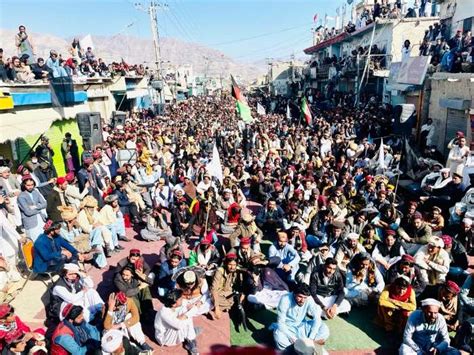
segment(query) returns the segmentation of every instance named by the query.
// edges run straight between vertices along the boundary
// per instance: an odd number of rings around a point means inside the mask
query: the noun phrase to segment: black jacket
[[[344,298],[344,280],[339,270],[336,270],[334,274],[330,276],[327,284],[324,283],[324,264],[322,264],[311,274],[310,281],[310,288],[311,294],[315,302],[319,305],[324,309],[325,307],[322,303],[317,296],[326,297],[335,295],[337,298],[335,304],[340,305]]]

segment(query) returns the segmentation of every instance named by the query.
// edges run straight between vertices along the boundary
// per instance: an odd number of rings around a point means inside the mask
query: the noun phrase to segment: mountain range
[[[165,67],[169,64],[176,66],[187,64],[191,64],[195,75],[219,76],[228,77],[232,74],[244,82],[249,82],[266,72],[266,67],[261,63],[249,64],[236,61],[218,50],[207,47],[200,44],[188,42],[174,38],[165,37],[160,39],[161,56]],[[114,36],[91,36],[96,57],[101,58],[107,63],[124,60],[130,64],[139,64],[143,63],[147,66],[153,66],[155,61],[153,46],[152,40],[119,34]],[[50,49],[54,49],[66,59],[73,38],[64,38],[44,33],[29,33],[36,55],[47,59]],[[0,29],[0,36],[3,40],[4,58],[8,58],[17,53],[14,38],[17,31],[8,29]],[[85,36],[76,36],[80,39]]]

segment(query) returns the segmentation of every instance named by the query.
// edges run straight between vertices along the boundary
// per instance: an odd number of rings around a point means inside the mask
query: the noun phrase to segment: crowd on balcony
[[[446,26],[436,23],[432,26],[430,25],[428,30],[425,31],[425,35],[423,41],[419,47],[419,56],[431,56],[431,63],[430,72],[435,72],[437,71],[457,73],[462,72],[474,72],[474,39],[470,30],[467,31],[457,30],[454,36],[450,37]]]
[[[51,49],[48,58],[44,58],[36,56],[33,42],[26,30],[25,26],[21,25],[18,32],[15,37],[15,42],[17,49],[17,53],[6,59],[2,48],[0,48],[0,81],[7,83],[37,83],[46,82],[53,78],[69,77],[75,82],[82,82],[87,80],[87,78],[99,78],[131,75],[144,76],[146,68],[142,64],[138,65],[129,65],[123,59],[119,62],[105,63],[103,59],[95,56],[92,47],[82,48],[79,40],[75,39],[72,42],[68,50],[61,53],[55,49]]]
[[[366,8],[357,15],[355,20],[350,21],[340,29],[333,27],[329,29],[327,26],[322,26],[316,31],[314,39],[316,44],[323,42],[336,36],[342,33],[352,33],[363,28],[364,28],[374,22],[377,18],[384,19],[400,19],[404,17],[410,18],[417,17],[423,17],[434,16],[436,12],[436,5],[433,6],[432,2],[429,0],[415,0],[412,7],[407,7],[407,0],[374,0],[374,5]]]
[[[358,69],[362,72],[366,63],[369,52],[369,46],[360,47],[353,50],[350,55],[342,56],[339,57],[335,55],[329,57],[325,57],[322,61],[312,60],[311,67],[316,68],[318,76],[327,76],[329,80],[335,83],[342,77],[355,76]],[[386,64],[387,62],[384,48],[380,48],[375,44],[373,44],[370,49],[370,60],[368,68],[369,71],[386,69]]]

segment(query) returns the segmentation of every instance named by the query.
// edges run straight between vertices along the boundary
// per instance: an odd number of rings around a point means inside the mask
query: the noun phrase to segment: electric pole
[[[152,35],[156,69],[157,73],[157,79],[162,81],[161,88],[159,91],[159,104],[163,106],[164,102],[163,91],[165,87],[165,81],[164,83],[162,72],[160,44],[159,41],[159,33],[158,24],[157,9],[160,8],[161,9],[169,7],[167,4],[162,4],[159,2],[151,0],[148,6],[146,6],[141,3],[135,3],[134,5],[136,9],[145,12],[149,14]],[[159,112],[161,112],[162,108],[160,105]]]
[[[142,3],[135,3],[135,8],[142,11],[147,12],[150,18],[150,22],[152,35],[155,60],[156,67],[159,78],[163,77],[162,76],[161,69],[161,55],[159,39],[159,33],[157,12],[158,8],[163,9],[169,6],[166,4],[162,4],[156,1],[151,0],[147,8]]]

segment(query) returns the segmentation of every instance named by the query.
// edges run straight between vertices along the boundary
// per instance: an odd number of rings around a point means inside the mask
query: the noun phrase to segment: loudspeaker
[[[94,150],[96,146],[103,144],[102,125],[101,117],[99,112],[84,112],[82,113],[76,113],[76,119],[80,133],[83,139],[83,143],[86,150]]]
[[[120,125],[124,126],[126,118],[126,113],[121,111],[113,111],[112,116],[112,124],[113,128],[115,128],[119,125]]]

